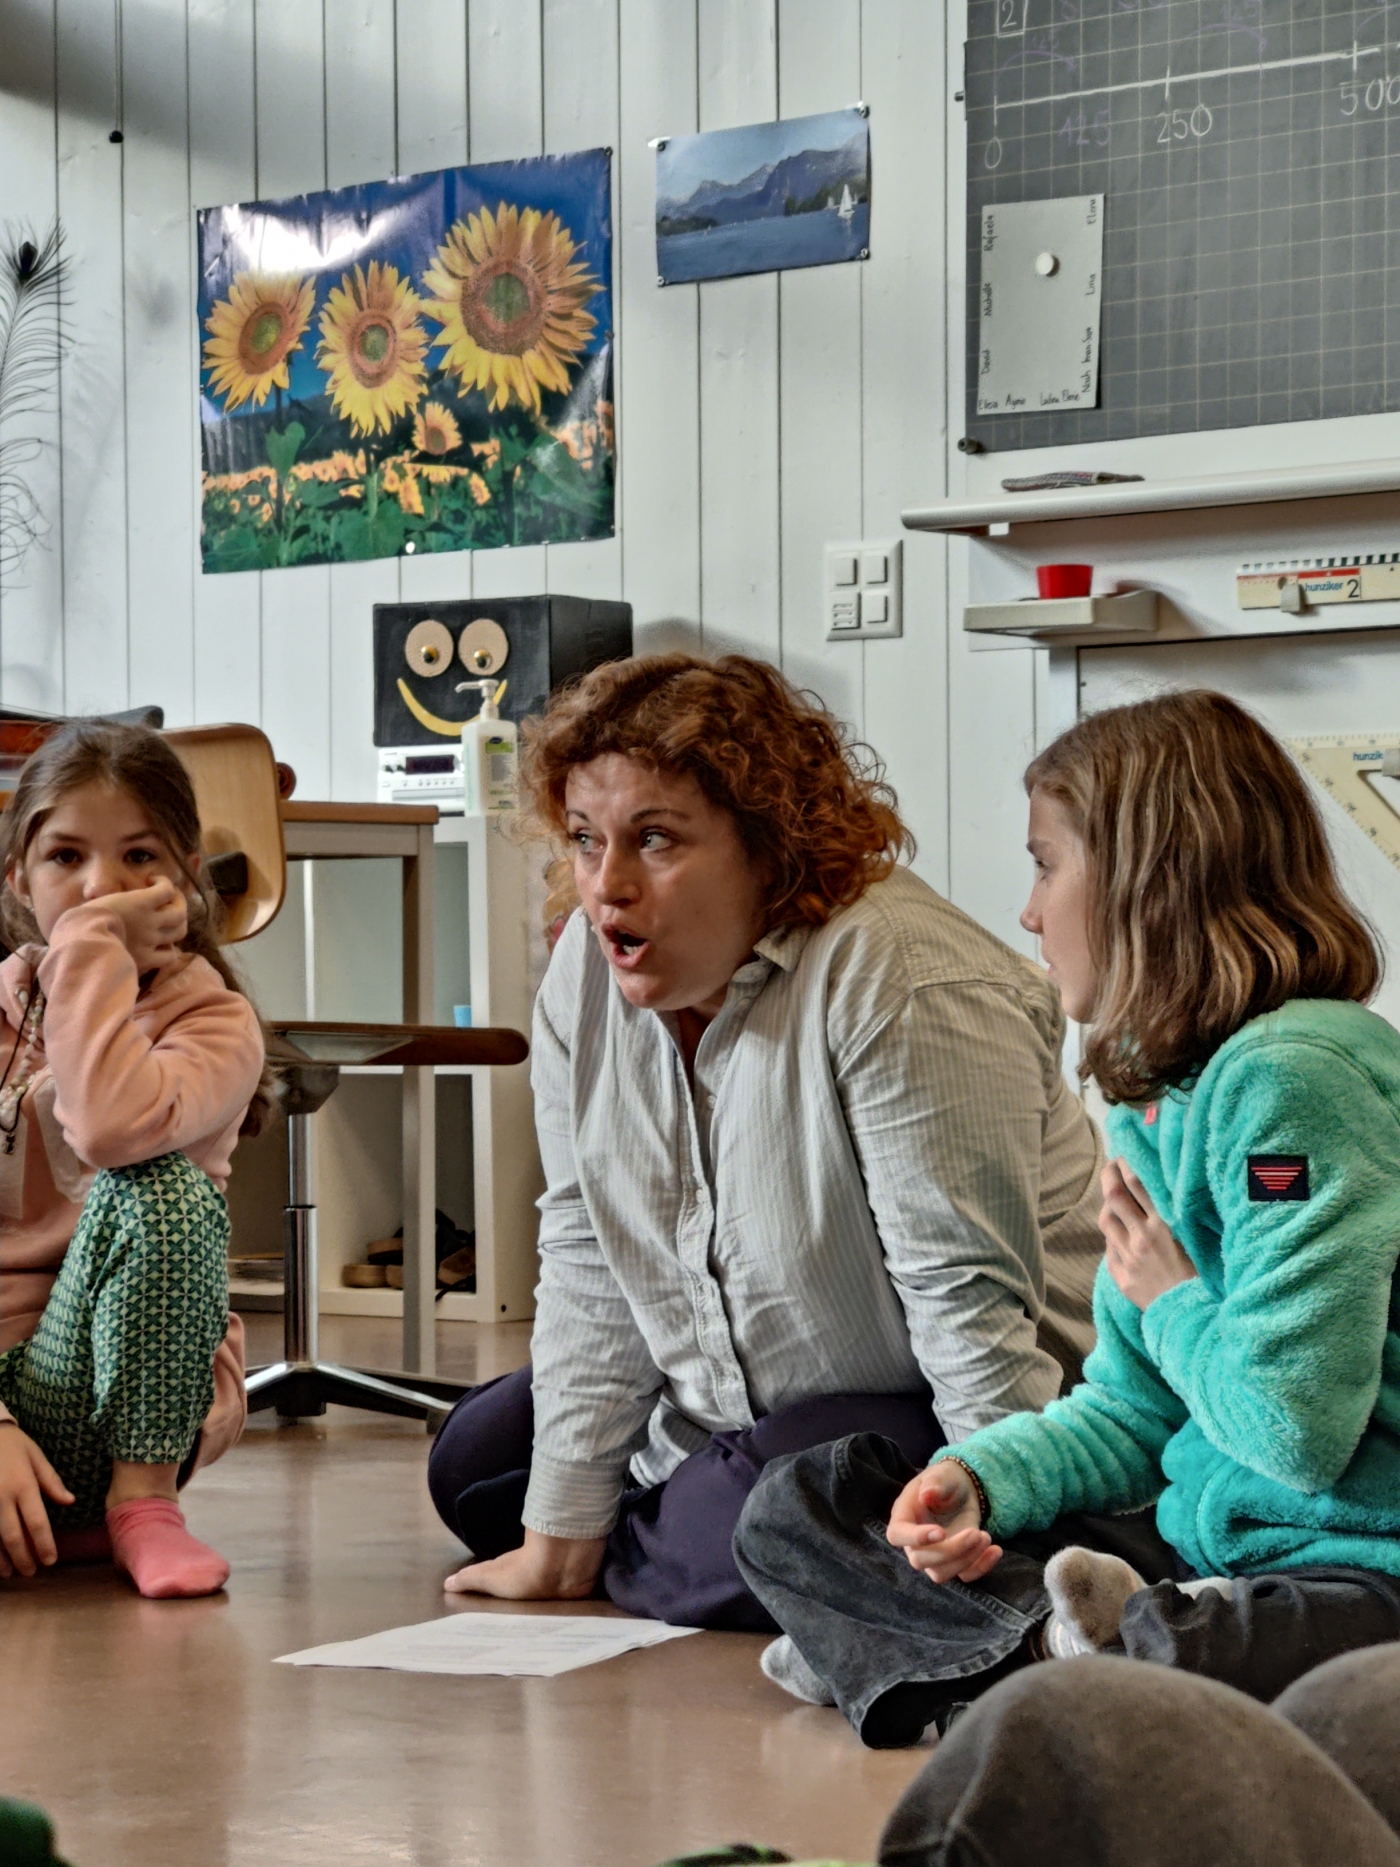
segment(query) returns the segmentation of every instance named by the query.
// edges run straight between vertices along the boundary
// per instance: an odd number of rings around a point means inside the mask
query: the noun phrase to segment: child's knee
[[[98,1311],[141,1306],[135,1288],[179,1284],[181,1313],[188,1323],[207,1312],[207,1324],[221,1339],[228,1322],[228,1208],[216,1186],[182,1154],[162,1154],[161,1158],[136,1163],[133,1167],[105,1167],[92,1185],[81,1230],[90,1230],[90,1288]]]
[[[100,1170],[89,1198],[97,1198],[101,1188],[114,1197],[127,1221],[136,1220],[146,1232],[178,1238],[212,1235],[227,1237],[228,1219],[225,1201],[211,1180],[182,1153],[171,1153],[127,1167]]]

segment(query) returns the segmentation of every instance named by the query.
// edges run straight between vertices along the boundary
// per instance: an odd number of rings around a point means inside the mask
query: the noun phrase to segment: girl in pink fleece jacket
[[[0,1577],[105,1543],[144,1596],[215,1593],[230,1573],[224,1559],[186,1531],[176,1484],[236,1441],[245,1415],[240,1326],[227,1312],[225,1184],[239,1133],[257,1131],[269,1111],[260,1023],[217,947],[218,904],[200,874],[200,828],[191,782],[171,746],[155,732],[106,722],[78,720],[59,729],[26,764],[0,827],[0,918],[13,951],[0,975],[0,1313]]]

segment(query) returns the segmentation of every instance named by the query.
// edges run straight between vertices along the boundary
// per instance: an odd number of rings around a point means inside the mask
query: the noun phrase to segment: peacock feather
[[[0,574],[13,573],[45,528],[45,520],[25,477],[25,470],[40,454],[44,443],[29,427],[35,417],[50,412],[56,404],[58,370],[64,346],[61,299],[69,268],[57,219],[40,242],[28,231],[5,227],[0,233]]]

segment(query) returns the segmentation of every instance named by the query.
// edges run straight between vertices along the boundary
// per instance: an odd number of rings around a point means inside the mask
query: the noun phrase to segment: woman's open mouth
[[[650,944],[647,938],[623,926],[614,924],[603,927],[601,931],[606,951],[612,964],[620,969],[629,970],[637,966]]]

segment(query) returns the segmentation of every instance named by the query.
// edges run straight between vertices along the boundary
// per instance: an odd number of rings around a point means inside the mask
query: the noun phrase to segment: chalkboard
[[[970,0],[965,75],[968,164],[967,437],[991,451],[1400,410],[1400,0],[1351,5],[1348,0]],[[987,205],[1096,194],[1106,195],[1098,408],[977,416],[979,250],[983,210]]]

